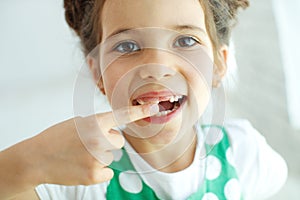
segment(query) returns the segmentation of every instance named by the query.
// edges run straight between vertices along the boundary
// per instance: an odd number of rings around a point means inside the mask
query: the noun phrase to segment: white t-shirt
[[[231,159],[235,166],[241,186],[243,196],[245,200],[254,200],[265,199],[276,193],[285,183],[287,176],[287,166],[283,158],[270,147],[266,142],[264,137],[255,130],[247,120],[228,120],[224,126],[227,131],[229,140],[231,145],[232,153]],[[203,163],[200,158],[200,154],[203,150],[201,145],[198,143],[192,164],[184,170],[174,173],[166,173],[158,171],[154,173],[140,173],[141,177],[145,183],[153,189],[158,197],[162,199],[185,199],[190,195],[197,191],[197,188],[201,187],[205,172]],[[97,200],[105,199],[107,187],[110,181],[100,184],[88,186],[65,186],[49,184],[40,185],[35,189],[41,200],[77,200],[81,199],[88,200]],[[137,154],[130,153],[129,156],[134,166],[137,171],[156,171]],[[198,133],[198,141],[202,140],[204,135],[199,128]],[[134,151],[132,147],[127,143],[124,148],[130,152]],[[192,183],[185,187],[185,183]]]

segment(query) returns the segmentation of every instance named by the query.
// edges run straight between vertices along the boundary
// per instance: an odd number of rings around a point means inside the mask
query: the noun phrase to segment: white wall
[[[80,51],[78,40],[70,30],[64,20],[63,1],[59,0],[50,0],[46,1],[36,0],[28,0],[24,1],[16,0],[0,0],[0,7],[0,96],[0,150],[13,144],[23,139],[36,134],[55,123],[73,116],[72,100],[73,84],[78,70],[81,66],[83,61],[83,57]]]
[[[273,0],[273,5],[275,18],[277,23],[277,28],[279,36],[280,47],[281,47],[282,58],[285,74],[286,85],[287,99],[288,109],[290,122],[295,128],[300,130],[300,66],[299,61],[300,55],[299,51],[300,43],[300,1],[298,0]]]
[[[79,48],[79,44],[78,40],[70,30],[65,21],[63,9],[63,1],[59,0],[49,0],[45,1],[31,0],[22,1],[18,0],[0,0],[0,67],[1,71],[0,76],[0,150],[13,144],[25,138],[27,138],[40,132],[46,128],[58,122],[73,116],[73,98],[72,100],[74,82],[77,73],[83,62],[83,57]],[[278,27],[285,71],[287,90],[287,97],[290,117],[291,121],[295,127],[300,127],[300,82],[298,77],[300,73],[300,68],[297,60],[299,57],[299,50],[296,48],[300,46],[299,31],[298,24],[300,24],[299,15],[296,15],[300,9],[300,1],[294,0],[281,1],[279,0],[273,0],[276,19],[278,23]]]

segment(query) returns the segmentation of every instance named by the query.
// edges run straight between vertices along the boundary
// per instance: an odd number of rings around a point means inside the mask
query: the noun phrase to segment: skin
[[[209,92],[207,86],[211,87],[213,80],[213,68],[211,65],[211,71],[207,73],[205,81],[198,73],[201,73],[177,56],[156,48],[150,48],[142,51],[137,51],[125,57],[116,57],[112,63],[105,60],[105,55],[100,56],[100,71],[96,61],[90,61],[90,68],[94,73],[95,81],[98,82],[99,89],[105,94],[112,107],[130,106],[132,97],[150,91],[157,91],[166,89],[176,93],[183,94],[188,96],[188,100],[184,106],[182,112],[170,121],[162,125],[152,124],[148,124],[141,120],[134,123],[128,124],[123,133],[126,139],[141,156],[151,165],[155,168],[165,172],[174,172],[179,171],[189,166],[192,163],[196,142],[195,132],[193,126],[205,109],[209,99]],[[203,10],[200,4],[197,0],[189,0],[185,1],[177,0],[170,2],[166,0],[162,1],[145,0],[141,1],[130,0],[125,2],[121,0],[111,0],[104,4],[102,19],[102,29],[103,29],[101,49],[110,50],[110,43],[117,44],[126,40],[134,40],[137,44],[140,37],[135,36],[134,30],[141,31],[143,36],[149,38],[153,37],[152,45],[158,45],[169,46],[175,43],[177,38],[169,38],[164,40],[165,35],[171,34],[173,32],[183,36],[187,35],[198,39],[201,43],[188,48],[200,48],[204,49],[207,59],[213,60],[213,48],[206,29]],[[173,28],[180,25],[190,25],[203,30],[189,29],[180,30]],[[161,30],[154,33],[150,34],[151,29],[147,32],[148,27],[154,27]],[[183,54],[185,53],[183,48],[169,49]],[[147,86],[137,84],[148,80],[151,80]],[[151,63],[157,63],[164,67],[151,67]],[[124,29],[127,31],[114,35],[116,31]],[[221,50],[225,56],[227,50],[224,48]],[[140,39],[143,44],[147,43],[148,41]],[[119,81],[123,79],[127,80],[120,84]],[[135,68],[142,65],[146,67]],[[225,66],[218,68],[223,70]],[[99,74],[101,74],[100,83],[99,80]],[[181,8],[179,13],[177,8]],[[196,109],[198,113],[194,115]]]
[[[86,117],[76,117],[57,124],[51,127],[34,137],[17,144],[5,150],[0,153],[0,159],[1,169],[0,174],[1,178],[0,187],[0,199],[38,199],[34,189],[40,184],[47,183],[66,185],[90,185],[107,181],[113,177],[113,171],[107,167],[113,160],[112,150],[121,148],[124,144],[124,138],[116,131],[112,129],[116,124],[113,113],[108,112]],[[146,104],[148,105],[138,106],[120,109],[115,112],[120,116],[125,116],[119,118],[121,123],[125,124],[139,119],[144,118],[156,113],[158,109],[156,105]],[[78,136],[78,124],[87,137],[92,144],[86,143],[83,146],[83,142]],[[95,154],[99,155],[94,158]],[[100,141],[96,143],[92,141]]]
[[[5,150],[0,152],[1,179],[0,186],[0,199],[38,199],[34,189],[38,184],[49,183],[67,185],[88,185],[105,182],[113,177],[113,171],[107,167],[113,158],[111,150],[121,148],[124,144],[124,138],[111,128],[121,124],[127,124],[124,135],[130,144],[154,167],[162,171],[171,172],[182,170],[192,163],[196,141],[192,126],[204,109],[209,96],[196,91],[205,89],[202,79],[195,75],[195,71],[189,67],[185,68],[187,64],[173,55],[153,49],[148,51],[135,63],[131,60],[123,61],[124,67],[120,68],[121,61],[114,62],[103,72],[99,72],[98,66],[92,57],[87,60],[100,90],[104,92],[115,111],[86,117],[76,117],[57,124],[51,127],[34,137],[21,142]],[[158,27],[171,30],[174,25],[192,25],[202,28],[204,32],[184,30],[184,34],[192,35],[202,40],[208,56],[213,60],[212,48],[205,27],[203,11],[198,1],[194,0],[188,0],[184,1],[176,0],[169,1],[165,0],[160,1],[146,0],[139,1],[133,0],[124,1],[120,0],[110,0],[104,5],[102,22],[103,34],[103,42],[114,30],[122,28]],[[165,79],[174,80],[179,77],[183,78],[181,82],[175,82],[180,84],[180,93],[189,96],[188,100],[180,114],[165,124],[148,126],[142,119],[156,113],[158,108],[153,105],[130,106],[129,101],[114,101],[114,90],[118,87],[117,80],[125,74],[132,71],[131,64],[148,64],[153,62],[163,64],[164,67],[159,70],[140,68],[134,72],[139,74],[127,82],[135,84],[142,80],[151,78],[152,83],[159,82]],[[131,84],[125,86],[124,95],[130,98],[129,94],[137,95],[143,90],[157,90],[162,89],[163,85],[156,84],[150,84],[132,93]],[[134,132],[135,128],[140,128],[148,134],[155,130],[156,134],[149,138],[138,132]],[[87,136],[83,142],[78,136],[78,123]],[[220,49],[226,61],[227,47]],[[214,81],[214,74],[210,74],[209,82],[210,86]],[[194,107],[198,109],[197,115],[192,115]],[[180,150],[174,155],[174,145]],[[172,80],[169,89],[175,90]],[[99,82],[99,75],[102,73],[102,77]],[[114,121],[117,115],[118,122]],[[196,98],[191,98],[193,93]],[[90,140],[91,146],[87,145]],[[165,161],[169,156],[170,160]]]

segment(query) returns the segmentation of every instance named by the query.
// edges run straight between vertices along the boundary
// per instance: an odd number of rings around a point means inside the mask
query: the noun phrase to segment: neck
[[[152,143],[147,139],[143,139],[135,137],[125,134],[124,135],[126,139],[135,150],[144,160],[154,168],[160,171],[171,173],[175,172],[180,171],[188,167],[193,162],[196,146],[196,134],[193,128],[183,134],[178,134],[177,138],[178,137],[182,137],[178,141],[174,142],[170,142],[170,144],[159,144]]]

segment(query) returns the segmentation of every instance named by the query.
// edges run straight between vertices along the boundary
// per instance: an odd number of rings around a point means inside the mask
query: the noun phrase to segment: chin
[[[146,122],[145,120],[140,120],[127,125],[127,126],[130,130],[132,136],[145,140],[151,144],[164,145],[172,143],[175,140],[179,133],[182,126],[182,115],[178,115],[177,117],[170,121],[166,123],[162,124],[158,124]]]

